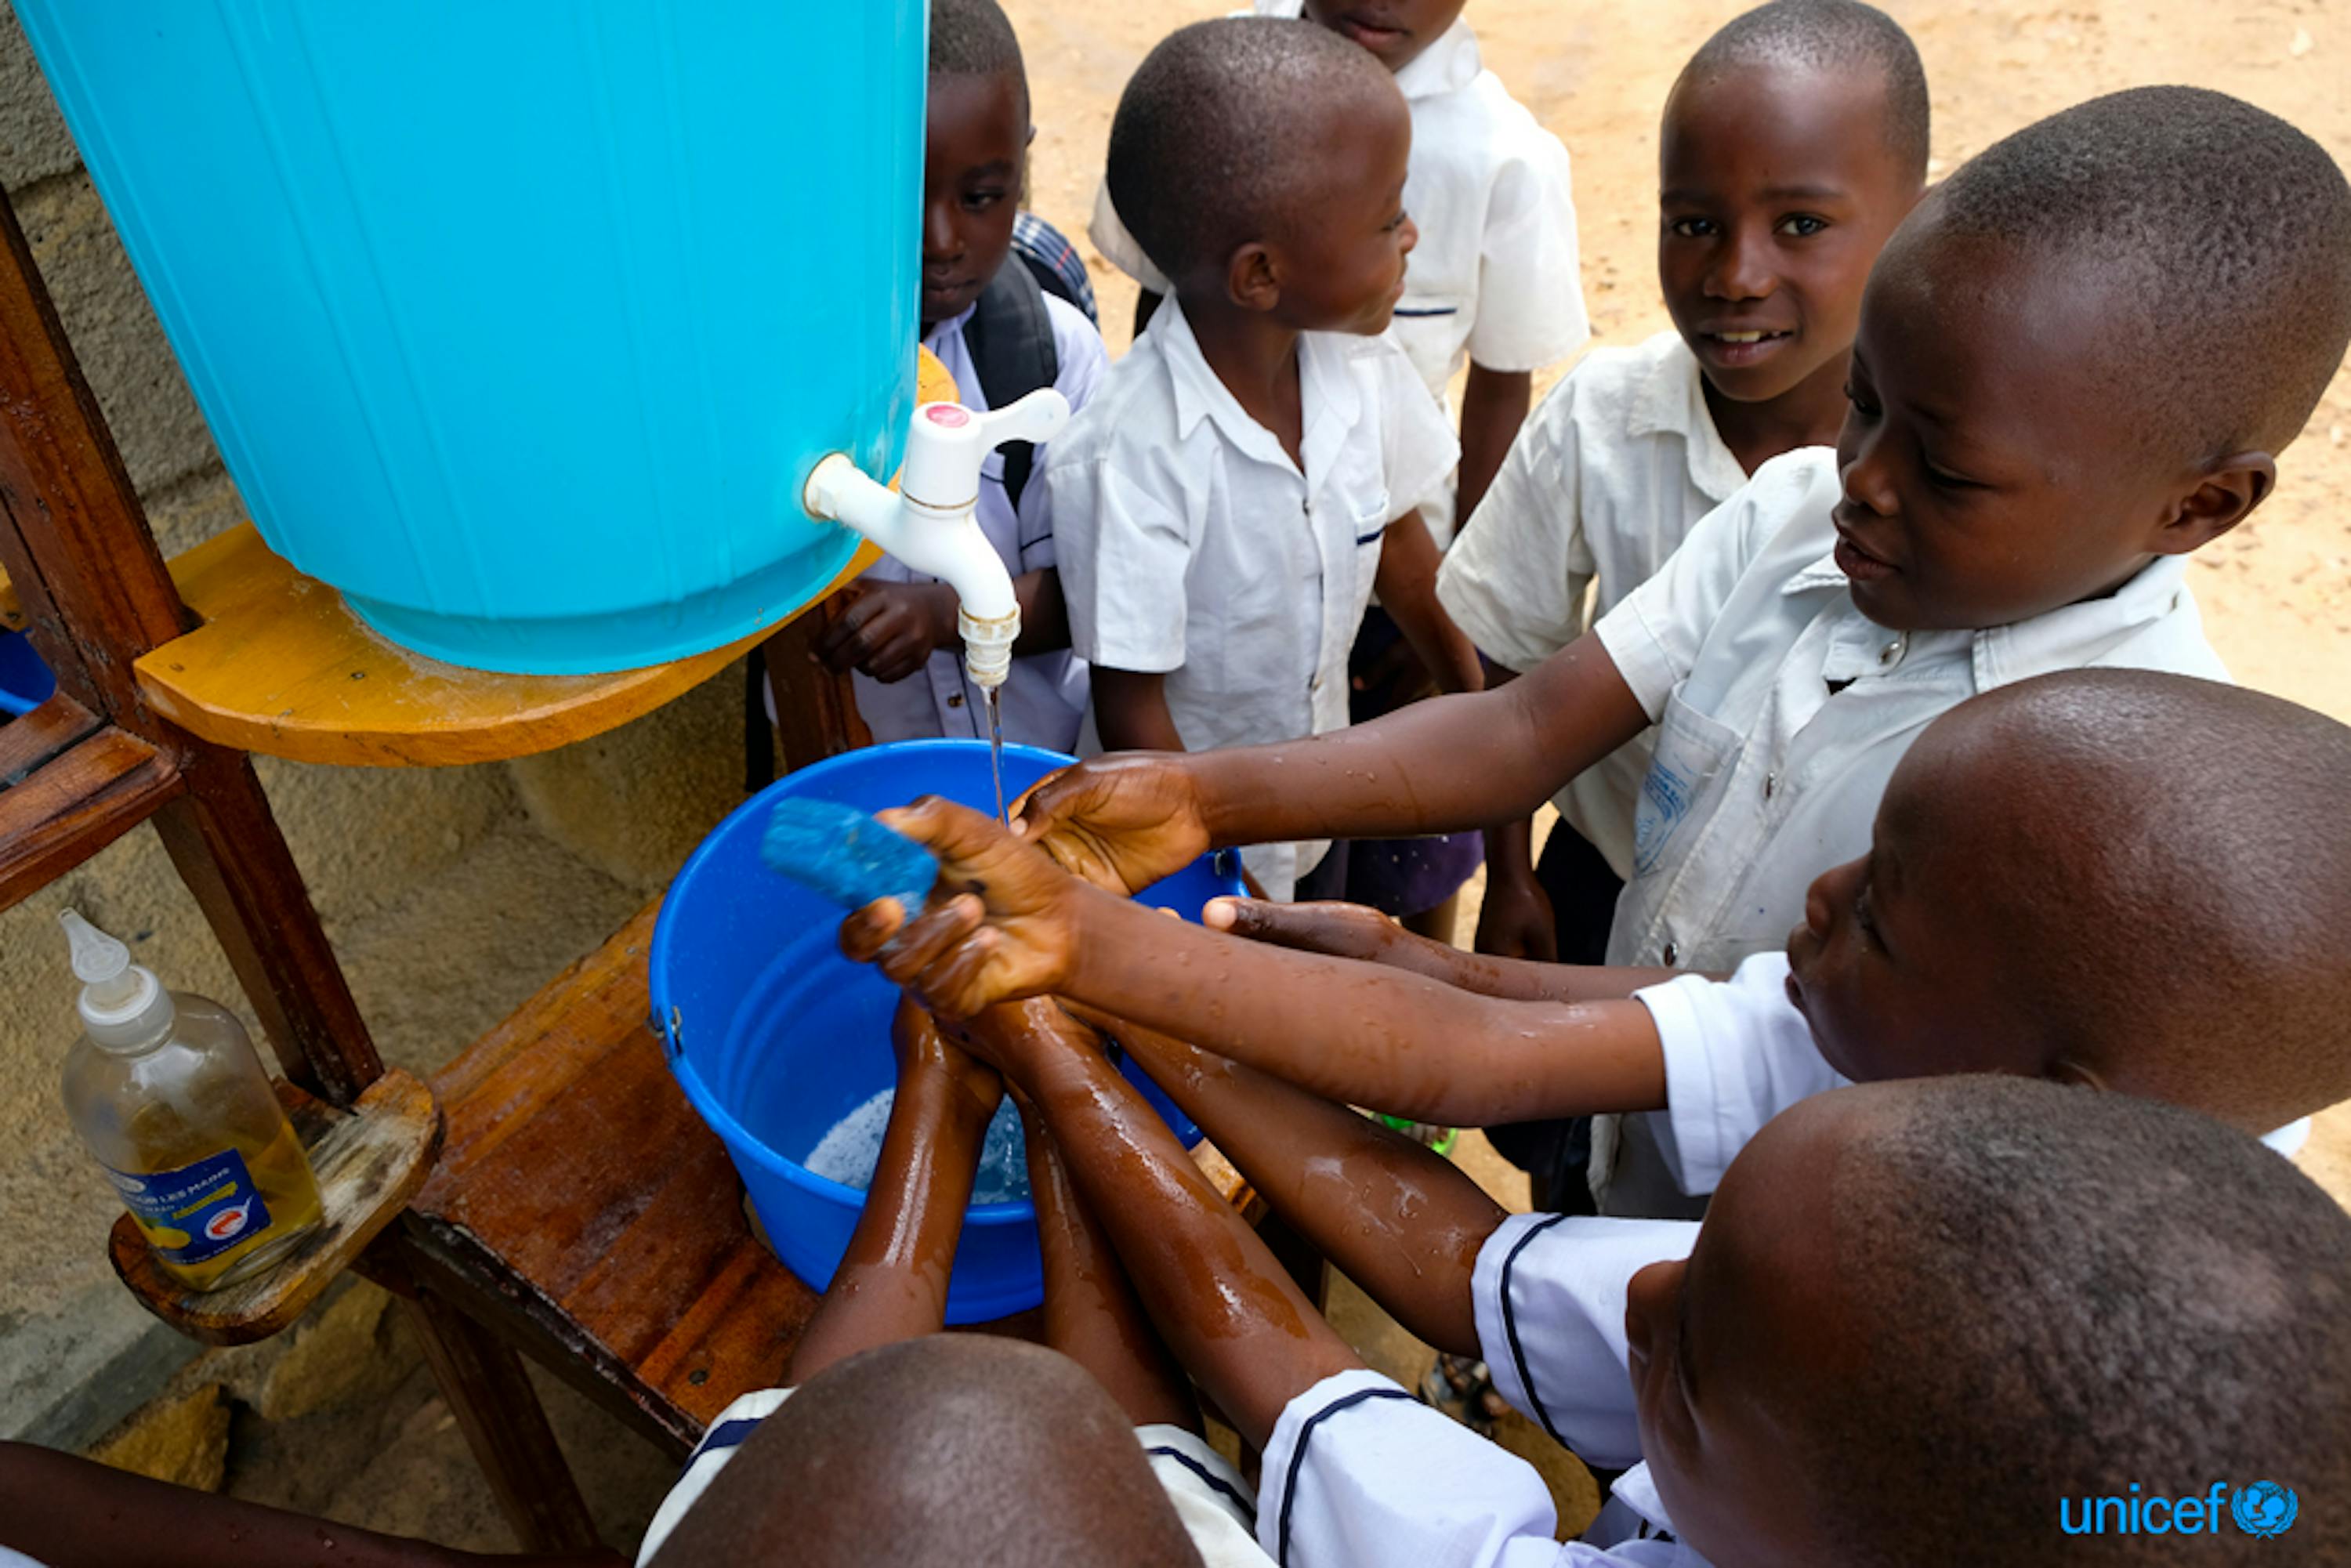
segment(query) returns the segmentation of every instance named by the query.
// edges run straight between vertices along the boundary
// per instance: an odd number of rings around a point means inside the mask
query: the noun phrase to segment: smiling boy
[[[1845,412],[1845,367],[1871,264],[1924,190],[1929,132],[1928,85],[1916,49],[1897,22],[1857,0],[1777,0],[1730,21],[1698,49],[1666,102],[1660,144],[1658,275],[1674,328],[1632,348],[1595,348],[1553,389],[1526,427],[1439,574],[1440,599],[1489,659],[1521,674],[1556,653],[1658,570],[1697,522],[1771,458],[1803,446],[1834,444]],[[1586,964],[1603,961],[1618,891],[1633,871],[1635,810],[1652,750],[1641,737],[1571,781],[1554,799],[1567,831],[1552,835],[1540,867],[1530,864],[1528,822],[1496,833],[1479,930],[1479,951]]]
[[[1336,728],[1348,722],[1347,656],[1374,587],[1424,656],[1455,690],[1480,684],[1476,653],[1436,603],[1434,548],[1416,509],[1454,466],[1456,444],[1401,351],[1380,337],[1402,293],[1416,232],[1401,204],[1412,126],[1394,82],[1366,53],[1320,29],[1259,18],[1228,18],[1183,28],[1153,50],[1125,90],[1112,131],[1108,176],[1113,190],[1140,193],[1137,237],[1175,280],[1176,295],[1053,447],[1048,465],[1074,648],[1093,666],[1088,749],[1210,747]],[[1283,896],[1323,858],[1324,843],[1289,841],[1250,851],[1249,868],[1271,894]]]

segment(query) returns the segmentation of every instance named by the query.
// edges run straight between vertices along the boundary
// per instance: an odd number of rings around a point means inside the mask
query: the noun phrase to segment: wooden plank
[[[0,726],[0,790],[22,783],[32,772],[103,727],[99,717],[60,692],[30,713]]]
[[[294,1251],[256,1276],[209,1291],[190,1291],[161,1268],[139,1228],[126,1212],[113,1228],[110,1250],[115,1270],[145,1309],[178,1331],[210,1345],[237,1345],[268,1338],[292,1324],[402,1209],[424,1180],[441,1137],[441,1117],[428,1088],[408,1073],[395,1070],[377,1079],[349,1112],[336,1112],[318,1103],[301,1128],[321,1197],[321,1222]]]
[[[827,601],[768,637],[760,650],[776,699],[776,737],[789,772],[846,751],[872,745],[873,737],[857,708],[852,674],[833,673],[816,661],[814,649],[824,630],[841,613],[838,602]]]
[[[172,763],[144,742],[119,729],[105,728],[75,744],[0,793],[0,909],[5,909],[78,865],[159,810],[182,786]]]
[[[338,1105],[350,1105],[381,1071],[381,1061],[250,761],[243,754],[192,745],[181,763],[186,790],[157,812],[156,829],[186,885],[207,917],[273,1047],[287,1078]]]
[[[139,685],[154,710],[190,733],[223,746],[308,762],[348,766],[453,766],[533,755],[602,733],[661,706],[726,666],[769,633],[765,630],[695,658],[613,674],[546,677],[500,674],[443,664],[394,645],[363,624],[334,590],[293,570],[246,523],[188,552],[174,562],[185,595],[204,624],[136,661]],[[849,580],[879,556],[866,546],[825,591]]]

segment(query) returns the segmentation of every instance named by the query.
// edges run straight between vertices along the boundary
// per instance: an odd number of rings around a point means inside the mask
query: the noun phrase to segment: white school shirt
[[[1479,45],[1468,24],[1459,21],[1394,78],[1410,112],[1413,136],[1404,201],[1420,233],[1390,331],[1440,405],[1449,406],[1450,380],[1468,360],[1497,371],[1533,371],[1565,359],[1591,334],[1582,287],[1569,153],[1483,65]],[[1098,190],[1089,235],[1105,258],[1154,293],[1169,294],[1167,283],[1121,224],[1104,183]],[[1422,506],[1424,519],[1441,550],[1452,537],[1452,487],[1448,484]],[[1297,19],[1303,0],[1256,0],[1256,15]]]
[[[979,690],[967,683],[959,648],[939,648],[922,670],[890,685],[860,673],[853,677],[858,710],[878,742],[941,737],[987,738]],[[1067,753],[1074,748],[1088,694],[1085,665],[1064,650],[1016,658],[1000,695],[1004,737],[1008,740]],[[983,533],[1014,575],[1057,566],[1050,498],[1042,479],[1047,447],[1040,445],[1016,515],[1004,484],[1004,454],[994,450],[984,459],[977,517]],[[1043,299],[1054,336],[1058,370],[1054,384],[1076,409],[1089,402],[1108,367],[1107,352],[1098,331],[1078,308],[1048,293]],[[989,406],[963,335],[976,306],[935,325],[924,340],[953,378],[964,405],[980,411]],[[938,580],[884,555],[863,574],[869,580],[931,583]]]
[[[1635,347],[1593,349],[1550,392],[1526,421],[1477,512],[1445,558],[1438,580],[1439,599],[1458,626],[1486,655],[1517,673],[1528,672],[1583,633],[1590,618],[1604,615],[1664,565],[1698,520],[1747,483],[1747,476],[1719,435],[1706,402],[1699,364],[1677,333],[1666,330]],[[1567,783],[1553,799],[1564,821],[1604,855],[1620,880],[1632,875],[1635,809],[1652,754],[1644,734]]]
[[[1177,1427],[1154,1425],[1135,1428],[1136,1438],[1207,1568],[1268,1568],[1267,1558],[1256,1544],[1256,1497],[1241,1476],[1198,1437]],[[794,1389],[757,1390],[736,1400],[712,1423],[650,1522],[635,1562],[644,1568],[759,1424],[782,1406]],[[1017,1503],[1017,1499],[997,1498],[998,1505]]]
[[[1054,441],[1047,467],[1074,651],[1091,664],[1134,673],[1165,673],[1166,706],[1187,751],[1276,741],[1338,730],[1349,723],[1348,658],[1374,584],[1385,528],[1438,489],[1458,455],[1455,438],[1399,349],[1384,339],[1307,332],[1297,346],[1303,412],[1302,474],[1273,434],[1246,413],[1205,360],[1178,301],[1169,300],[1126,357],[1111,369],[1091,405]],[[1283,900],[1328,848],[1321,842],[1245,849],[1244,862],[1270,895]],[[1091,711],[1080,747],[1089,754],[1102,749]]]
[[[1596,624],[1595,633],[1654,724],[1655,755],[1636,812],[1634,873],[1617,904],[1607,962],[1729,972],[1749,955],[1781,948],[1818,873],[1866,852],[1878,801],[1895,765],[1925,726],[1969,696],[2040,674],[2085,667],[2140,668],[2227,681],[2227,672],[2205,639],[2181,557],[2159,557],[2113,594],[1991,630],[1895,632],[1862,616],[1834,560],[1831,510],[1842,494],[1833,450],[1809,447],[1766,462],[1747,486],[1699,523],[1667,566]]]
[[[1605,1510],[1599,1526],[1607,1537],[1560,1543],[1554,1505],[1544,1483],[1530,1464],[1424,1405],[1386,1377],[1361,1369],[1338,1374],[1315,1385],[1287,1405],[1265,1449],[1258,1517],[1259,1543],[1283,1568],[1707,1568],[1706,1559],[1674,1540],[1644,1467],[1637,1467],[1616,1483],[1620,1499],[1638,1499],[1639,1507]]]
[[[1656,1023],[1666,1067],[1667,1110],[1645,1114],[1667,1171],[1684,1196],[1712,1194],[1737,1155],[1771,1119],[1800,1101],[1848,1084],[1820,1052],[1804,1017],[1787,997],[1790,963],[1783,953],[1759,954],[1744,961],[1728,982],[1690,975],[1635,992]],[[2262,1142],[2289,1158],[2299,1149],[2310,1132],[2308,1117],[2265,1134]]]

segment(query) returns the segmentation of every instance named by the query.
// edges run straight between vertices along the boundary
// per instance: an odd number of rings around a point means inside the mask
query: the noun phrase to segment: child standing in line
[[[1091,399],[1107,367],[1107,352],[1090,318],[1059,290],[1048,291],[1025,260],[1011,257],[1032,130],[1028,83],[1017,37],[996,0],[935,0],[932,12],[920,319],[923,340],[956,381],[962,402],[976,408],[996,407],[1044,386],[1054,386],[1078,409]],[[987,737],[980,695],[964,677],[954,589],[884,557],[841,591],[846,610],[826,631],[816,652],[835,671],[854,670],[857,708],[878,741],[942,737]],[[986,458],[977,511],[979,526],[1014,574],[1023,623],[1010,674],[1000,694],[1005,738],[1059,751],[1074,750],[1086,698],[1086,669],[1072,656],[1058,571],[1050,495],[1041,481],[1043,449],[1018,444]]]
[[[1668,95],[1661,134],[1658,275],[1674,328],[1632,348],[1595,348],[1544,399],[1440,572],[1440,598],[1485,655],[1515,674],[1535,668],[1658,570],[1695,524],[1769,459],[1802,446],[1834,444],[1845,411],[1845,369],[1871,263],[1922,192],[1928,152],[1928,85],[1914,46],[1896,21],[1859,0],[1779,0],[1735,18],[1700,47]],[[1555,799],[1562,824],[1533,867],[1524,822],[1496,834],[1479,928],[1479,951],[1587,965],[1602,961],[1618,893],[1632,869],[1634,810],[1652,751],[1645,737],[1574,779]]]
[[[1348,721],[1347,656],[1374,587],[1425,660],[1452,689],[1475,690],[1482,681],[1475,653],[1435,601],[1436,551],[1416,508],[1443,485],[1458,456],[1455,441],[1403,352],[1381,335],[1403,291],[1416,231],[1402,205],[1412,125],[1393,79],[1364,53],[1321,29],[1259,18],[1229,18],[1185,27],[1154,50],[1125,90],[1112,131],[1108,174],[1113,192],[1151,193],[1137,235],[1176,285],[1176,296],[1053,447],[1045,472],[1056,515],[1073,647],[1093,668],[1089,749],[1197,749],[1343,727]],[[1247,851],[1249,867],[1271,896],[1287,897],[1308,873],[1344,886],[1323,842],[1272,842]]]
[[[1405,198],[1421,238],[1390,329],[1440,405],[1450,413],[1453,379],[1467,371],[1458,423],[1461,455],[1456,481],[1427,499],[1422,517],[1441,552],[1486,492],[1530,409],[1532,372],[1570,357],[1588,338],[1568,153],[1485,66],[1460,0],[1386,0],[1374,5],[1320,0],[1257,0],[1258,16],[1308,21],[1363,47],[1393,74],[1413,117],[1413,145]],[[1479,833],[1352,844],[1345,895],[1402,918],[1416,930],[1450,939],[1456,894],[1485,856]],[[1370,611],[1351,660],[1353,719],[1361,723],[1426,691],[1427,674],[1381,602]],[[1091,235],[1104,256],[1144,286],[1137,335],[1167,286],[1122,223],[1105,182],[1098,194]]]

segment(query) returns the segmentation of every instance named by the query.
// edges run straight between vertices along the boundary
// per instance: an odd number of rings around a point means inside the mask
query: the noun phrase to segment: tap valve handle
[[[976,503],[981,465],[987,454],[1006,441],[1044,442],[1059,432],[1071,417],[1068,401],[1058,390],[1043,387],[1000,410],[980,413],[953,402],[926,402],[916,409],[899,486],[903,497],[931,511],[946,512],[967,510]]]

